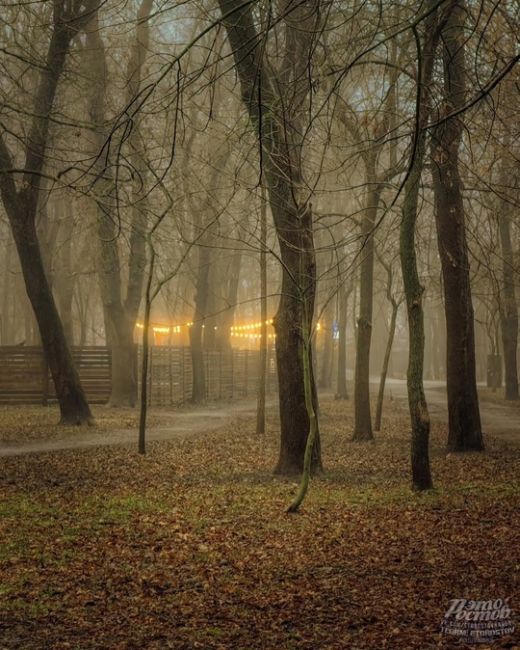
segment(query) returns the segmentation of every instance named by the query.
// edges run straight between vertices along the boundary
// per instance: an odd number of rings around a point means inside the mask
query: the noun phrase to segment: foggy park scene
[[[520,2],[510,0],[0,0],[0,650],[349,650],[520,649],[520,405],[519,385],[520,217]]]

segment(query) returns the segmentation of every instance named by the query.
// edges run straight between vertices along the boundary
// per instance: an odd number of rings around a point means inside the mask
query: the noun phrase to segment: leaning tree
[[[51,31],[44,64],[37,67],[37,81],[35,85],[32,110],[26,113],[30,116],[30,123],[16,134],[7,126],[3,124],[0,136],[0,192],[3,204],[8,217],[20,261],[27,294],[35,314],[45,356],[51,372],[61,413],[61,422],[69,424],[80,424],[88,422],[93,418],[84,394],[47,276],[36,226],[36,218],[40,199],[42,178],[46,173],[45,166],[55,99],[59,82],[62,75],[72,40],[88,19],[95,7],[95,0],[77,0],[66,3],[62,0],[54,0],[51,24]],[[20,147],[23,151],[23,165],[19,169],[14,162],[14,152]]]

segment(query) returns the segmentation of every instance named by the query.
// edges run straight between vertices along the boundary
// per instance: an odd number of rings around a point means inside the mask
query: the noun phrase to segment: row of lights
[[[259,329],[262,325],[261,320],[260,322],[244,325],[230,327],[231,332],[231,336],[239,337],[260,338],[262,334],[248,334],[249,331]],[[180,333],[182,327],[189,327],[193,326],[193,322],[188,322],[182,325],[175,325],[170,327],[166,326],[152,326],[151,328],[154,333],[168,334],[169,333]],[[273,325],[273,319],[264,321],[266,325]],[[315,330],[320,331],[322,325],[318,322]],[[144,325],[141,323],[136,323],[137,328],[143,329]],[[275,338],[277,334],[270,334],[267,338]],[[218,330],[218,326],[214,326],[214,330]],[[201,328],[205,328],[204,323]]]
[[[253,334],[241,333],[231,332],[231,336],[233,337],[244,338],[255,339],[259,339],[261,338],[261,334]],[[276,334],[269,334],[267,338],[272,339],[276,338]]]
[[[169,327],[170,326],[150,326],[154,333],[180,333],[182,327],[186,326],[187,327],[191,327],[193,324],[193,322],[189,322],[182,325],[177,325]],[[136,327],[140,329],[144,329],[144,323],[136,323]]]
[[[259,322],[248,324],[247,325],[233,326],[230,328],[232,333],[237,332],[257,329],[262,326],[262,321]],[[265,325],[273,325],[273,319],[269,319],[265,321]]]
[[[167,326],[150,326],[154,333],[180,333],[182,327],[189,327],[193,326],[193,322],[188,322],[181,325]],[[232,336],[240,336],[239,332],[254,330],[260,328],[263,322],[259,321],[260,322],[238,326],[233,326],[230,328]],[[140,329],[144,329],[144,324],[139,322],[135,326]],[[273,325],[273,319],[264,321],[266,325]],[[214,330],[218,330],[218,327],[214,325]],[[205,328],[204,323],[201,328]]]

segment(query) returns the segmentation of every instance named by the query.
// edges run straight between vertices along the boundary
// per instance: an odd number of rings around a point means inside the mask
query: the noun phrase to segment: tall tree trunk
[[[64,333],[63,328],[45,272],[41,249],[36,230],[36,216],[40,192],[41,173],[43,169],[48,141],[50,118],[55,98],[57,86],[63,70],[71,40],[81,26],[83,17],[92,11],[91,3],[87,3],[83,15],[67,13],[62,3],[55,3],[52,30],[45,66],[40,74],[35,96],[33,116],[26,143],[24,172],[21,189],[17,190],[14,178],[10,171],[13,167],[12,158],[4,139],[0,137],[0,192],[8,216],[21,265],[27,293],[35,314],[46,359],[52,375],[60,408],[62,423],[79,424],[90,422],[92,418]]]
[[[344,400],[348,399],[347,380],[346,376],[347,372],[347,344],[346,346],[347,333],[348,298],[351,290],[347,290],[345,280],[340,285],[338,291],[338,349],[337,372],[337,387],[335,399]]]
[[[6,242],[6,249],[4,263],[3,293],[2,298],[1,323],[1,339],[2,345],[6,345],[11,342],[11,325],[12,323],[10,315],[11,291],[12,280],[11,273],[11,259],[12,245],[10,233],[7,235]]]
[[[72,244],[74,225],[73,215],[69,212],[65,197],[62,197],[58,200],[56,208],[58,212],[60,225],[58,233],[59,237],[59,244],[57,254],[57,259],[58,267],[54,276],[54,285],[58,301],[60,315],[63,325],[65,335],[69,345],[73,345],[73,328],[72,305],[74,290],[74,277],[71,260],[72,256]]]
[[[281,429],[279,458],[275,472],[285,474],[293,474],[302,472],[310,423],[309,412],[305,401],[303,332],[312,332],[316,277],[314,243],[312,237],[312,213],[306,200],[302,198],[302,170],[300,134],[306,131],[301,121],[307,117],[305,101],[308,91],[308,64],[319,14],[313,1],[296,4],[285,13],[282,21],[286,31],[286,44],[283,65],[279,74],[264,62],[263,35],[257,33],[251,7],[238,0],[218,0],[241,85],[242,98],[251,119],[257,127],[263,156],[264,173],[283,266],[281,297],[274,323],[277,336],[276,348]],[[311,456],[311,471],[321,468],[319,430],[316,418],[316,433]],[[314,376],[311,362],[310,377],[314,416],[318,411]],[[285,110],[280,114],[280,91],[285,94],[283,104]]]
[[[334,343],[333,336],[333,326],[335,306],[335,301],[330,298],[323,312],[322,321],[323,341],[321,370],[320,374],[319,387],[326,389],[330,389],[332,384],[333,352]]]
[[[372,423],[370,401],[370,353],[372,330],[373,300],[374,246],[374,231],[376,223],[377,210],[381,191],[379,186],[368,192],[368,199],[362,222],[363,249],[361,253],[362,259],[360,266],[360,301],[356,350],[354,389],[354,409],[355,413],[354,430],[352,439],[356,441],[365,441],[373,439]],[[375,179],[375,151],[366,169],[367,180]]]
[[[13,222],[13,234],[19,255],[28,296],[36,317],[47,363],[50,369],[59,403],[62,424],[81,424],[92,421],[92,417],[65,337],[62,324],[50,288],[46,279],[43,262],[40,252],[34,221],[21,216]]]
[[[461,180],[459,170],[459,150],[462,138],[463,126],[460,116],[448,119],[435,129],[432,135],[432,170],[438,245],[441,262],[444,288],[447,338],[447,390],[448,396],[449,430],[447,447],[451,451],[481,451],[484,447],[482,436],[476,381],[474,327],[474,322],[470,280],[468,250]],[[454,0],[447,9],[447,16],[442,35],[444,71],[444,97],[446,113],[460,109],[465,105],[465,86],[464,27],[466,12],[464,0]]]
[[[381,429],[382,414],[386,381],[388,370],[395,334],[398,309],[398,304],[393,301],[390,325],[383,363],[381,373],[376,407],[375,422],[374,427],[375,431],[380,431]]]
[[[511,227],[513,207],[509,201],[500,198],[498,209],[498,220],[502,259],[502,296],[500,312],[500,320],[502,336],[505,376],[505,400],[517,400],[519,396],[518,370],[517,365],[518,331],[519,326],[518,315],[518,308],[516,299],[514,258],[511,233]],[[502,161],[501,184],[505,188],[511,184],[512,171],[507,164],[507,159],[505,155]],[[510,138],[506,138],[506,146],[510,144]]]
[[[392,291],[393,275],[391,263],[387,264],[381,259],[381,263],[386,270],[388,279],[387,284],[387,299],[391,306],[391,316],[387,342],[382,367],[377,401],[374,427],[375,431],[380,431],[381,427],[382,413],[384,398],[385,387],[388,370],[395,333],[399,304],[393,295]]]
[[[132,191],[132,219],[130,229],[127,289],[124,295],[115,206],[115,183],[104,153],[107,136],[105,109],[108,80],[105,47],[100,33],[98,11],[92,13],[87,32],[87,41],[90,51],[91,94],[90,111],[93,139],[92,148],[97,176],[98,233],[101,254],[100,277],[100,286],[104,309],[107,342],[112,351],[112,390],[110,400],[112,406],[135,406],[137,398],[137,372],[135,360],[134,329],[141,300],[146,259],[145,240],[147,222],[144,187],[146,174],[146,167],[143,154],[144,141],[141,135],[139,119],[136,115],[128,138],[129,156],[134,172]],[[142,0],[138,11],[135,42],[132,48],[127,73],[127,102],[131,102],[139,91],[143,67],[148,47],[149,31],[148,19],[152,8],[152,0]]]
[[[210,318],[213,305],[211,290],[219,282],[210,276],[215,267],[213,252],[211,246],[214,241],[214,234],[213,227],[218,223],[219,213],[215,206],[215,196],[218,191],[220,175],[224,172],[227,159],[227,150],[219,150],[213,164],[213,171],[204,188],[205,198],[201,208],[195,206],[191,207],[197,215],[195,227],[195,237],[198,244],[197,249],[198,261],[194,302],[193,323],[190,329],[190,347],[192,363],[192,403],[204,403],[206,399],[206,389],[204,355],[204,349],[213,349],[215,340],[213,325],[214,319]]]
[[[412,431],[411,447],[412,485],[415,490],[427,490],[433,487],[430,467],[429,452],[430,419],[424,391],[423,379],[425,338],[424,329],[423,294],[424,290],[420,282],[417,263],[415,237],[418,214],[418,199],[422,172],[426,151],[426,133],[424,128],[428,121],[431,111],[431,85],[435,53],[439,36],[437,21],[437,12],[433,11],[425,21],[422,52],[422,57],[419,62],[415,133],[412,145],[412,161],[404,187],[404,197],[400,230],[400,256],[404,290],[407,308],[409,339],[409,352],[407,374],[408,400]],[[429,5],[434,5],[435,0],[430,0]]]
[[[285,263],[283,275],[280,303],[274,321],[276,336],[276,351],[278,374],[281,432],[280,452],[276,472],[280,474],[299,474],[303,471],[305,452],[310,423],[309,414],[305,399],[305,371],[303,361],[304,348],[303,331],[312,332],[312,316],[314,309],[316,268],[312,236],[311,215],[302,215],[299,220],[308,222],[307,237],[302,236],[290,251],[285,238],[283,259]],[[321,454],[319,428],[316,420],[316,434],[314,438],[311,467],[313,471],[319,471],[321,467]],[[318,409],[317,396],[312,359],[312,349],[306,352],[310,358],[310,364],[308,370],[312,389],[313,407],[313,417],[317,417]],[[303,274],[299,269],[296,276],[296,282],[293,274],[289,275],[288,270],[298,268],[304,269]],[[294,242],[294,234],[287,231],[285,237],[291,237],[290,241]],[[309,287],[306,293],[301,292],[301,287]],[[275,210],[271,197],[271,211]],[[307,306],[304,310],[304,300]]]
[[[261,312],[261,332],[259,362],[259,376],[257,406],[257,412],[256,433],[261,434],[265,433],[266,380],[267,376],[267,358],[268,350],[267,327],[267,211],[265,189],[262,183],[261,192],[260,221],[260,290]]]
[[[408,399],[412,430],[411,454],[412,472],[412,483],[414,488],[420,490],[430,489],[433,485],[430,471],[429,452],[430,419],[424,391],[423,376],[425,335],[422,299],[424,290],[419,280],[415,247],[415,231],[417,216],[418,196],[424,151],[419,151],[418,143],[413,167],[404,188],[405,193],[400,236],[400,255],[407,308],[409,335],[409,353],[407,375]],[[420,143],[424,148],[424,142]],[[422,137],[417,135],[418,140]]]
[[[230,334],[234,319],[238,297],[238,293],[242,260],[242,251],[239,247],[242,240],[239,234],[237,248],[233,253],[230,264],[228,265],[227,282],[227,286],[225,286],[225,308],[221,314],[216,314],[216,322],[218,322],[218,328],[215,339],[215,348],[222,350],[231,350],[231,344]]]
[[[206,245],[198,246],[198,266],[193,323],[190,329],[190,347],[192,363],[192,394],[191,401],[196,404],[204,403],[206,399],[206,389],[204,355],[203,339],[207,309],[209,286],[210,252],[210,248]]]

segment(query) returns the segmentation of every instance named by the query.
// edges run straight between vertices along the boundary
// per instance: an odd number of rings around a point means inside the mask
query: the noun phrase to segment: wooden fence
[[[56,400],[54,385],[44,358],[42,348],[31,346],[0,346],[0,404],[45,404]],[[84,389],[88,400],[92,403],[107,403],[111,390],[111,357],[109,349],[103,346],[72,347],[72,354]]]
[[[237,350],[204,352],[206,398],[211,401],[236,398],[256,395],[259,381],[259,350]],[[152,346],[150,350],[150,365],[148,393],[150,405],[180,405],[190,401],[192,393],[192,365],[190,347]],[[269,349],[266,385],[268,393],[277,389],[277,380],[274,350]],[[139,369],[141,355],[139,351]]]
[[[24,346],[0,346],[0,404],[47,404],[56,400],[54,385],[40,347]],[[206,386],[206,396],[208,400],[230,399],[256,395],[259,377],[259,352],[250,350],[230,350],[226,351],[208,351],[204,353]],[[185,404],[191,399],[192,385],[192,371],[190,347],[151,346],[150,351],[149,404],[166,406]],[[72,352],[89,403],[106,403],[110,397],[111,387],[111,356],[109,348],[102,346],[73,347]],[[274,350],[270,349],[268,356],[267,389],[270,393],[277,389],[277,383]],[[141,351],[139,347],[138,357],[140,370]]]

